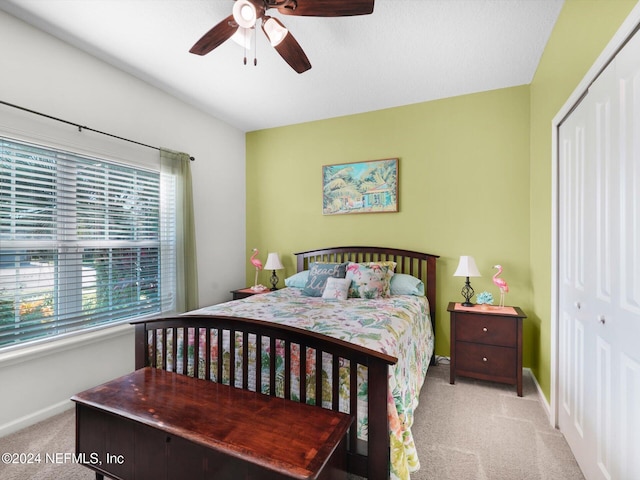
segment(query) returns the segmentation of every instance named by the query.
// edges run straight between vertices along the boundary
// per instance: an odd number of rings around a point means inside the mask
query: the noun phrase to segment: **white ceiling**
[[[302,75],[294,72],[268,44],[262,32],[258,31],[257,53],[258,65],[253,66],[253,52],[249,53],[248,65],[243,64],[244,48],[229,40],[204,57],[188,53],[191,46],[209,29],[231,13],[233,0],[0,0],[0,8],[158,87],[243,131],[250,131],[376,110],[454,96],[530,83],[564,0],[376,0],[373,15],[331,18],[285,16],[272,9],[269,13],[283,22],[302,46],[313,67]]]

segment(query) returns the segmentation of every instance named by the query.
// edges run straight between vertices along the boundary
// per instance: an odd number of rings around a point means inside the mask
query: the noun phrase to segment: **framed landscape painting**
[[[398,212],[398,158],[387,159],[322,166],[323,210],[323,214],[328,215],[361,213],[369,213]]]

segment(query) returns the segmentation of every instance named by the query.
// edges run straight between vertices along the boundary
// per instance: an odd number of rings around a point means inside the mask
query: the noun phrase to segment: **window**
[[[175,298],[175,270],[172,266],[175,258],[175,201],[165,197],[165,186],[169,196],[175,193],[171,181],[159,172],[0,138],[0,348],[129,320],[143,315],[156,314],[171,307],[166,300]]]

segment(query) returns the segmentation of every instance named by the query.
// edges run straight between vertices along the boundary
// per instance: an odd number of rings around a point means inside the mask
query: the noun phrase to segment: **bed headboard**
[[[425,253],[392,248],[378,247],[365,247],[352,246],[348,247],[336,247],[319,249],[296,253],[297,261],[297,273],[307,269],[311,262],[350,262],[391,261],[398,263],[394,272],[409,274],[421,279],[425,285],[425,292],[429,303],[431,318],[435,330],[436,292],[436,260],[440,256]]]

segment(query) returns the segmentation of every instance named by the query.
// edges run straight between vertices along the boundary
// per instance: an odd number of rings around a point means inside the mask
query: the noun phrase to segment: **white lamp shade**
[[[238,27],[238,28],[231,38],[234,42],[238,44],[248,50],[251,48],[251,43],[252,29],[248,28]]]
[[[257,14],[256,7],[252,3],[247,0],[237,0],[233,7],[233,16],[235,21],[240,27],[247,28],[251,28],[255,25],[257,18]]]
[[[481,275],[472,256],[461,256],[459,262],[456,272],[455,271],[454,276],[465,277],[480,277]]]
[[[268,253],[268,255],[264,269],[269,270],[277,270],[284,269],[284,267],[281,262],[278,253]]]
[[[276,46],[280,44],[284,39],[288,33],[287,28],[280,22],[276,19],[271,17],[267,17],[266,21],[263,23],[262,28],[264,32],[269,40],[272,46]]]

